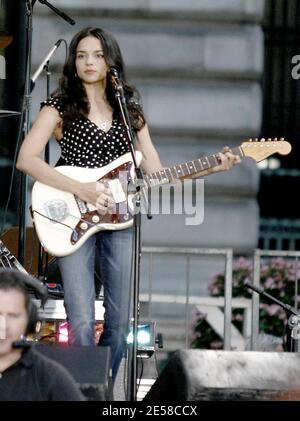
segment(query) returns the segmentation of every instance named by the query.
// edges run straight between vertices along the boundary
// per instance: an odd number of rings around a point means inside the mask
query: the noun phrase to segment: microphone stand
[[[48,265],[49,259],[48,253],[44,252],[44,251],[40,242],[39,241],[38,256],[38,278],[43,279],[43,282],[46,282],[47,280]],[[51,73],[49,69],[49,60],[48,60],[45,65],[43,69],[45,70],[46,74],[46,91],[47,99],[51,98],[50,97],[50,81]],[[49,164],[50,162],[50,154],[49,141],[45,147],[44,158],[45,162]],[[46,260],[45,265],[45,269],[44,266],[44,255]]]
[[[133,307],[132,311],[133,315],[132,322],[132,328],[133,338],[130,362],[128,376],[128,399],[131,401],[135,401],[137,396],[137,387],[136,383],[137,377],[137,349],[138,317],[138,309],[140,274],[141,242],[141,188],[143,194],[146,184],[141,169],[138,167],[135,154],[134,145],[134,136],[132,132],[128,110],[126,104],[126,100],[122,84],[119,82],[116,76],[112,78],[112,84],[120,111],[122,121],[126,130],[127,143],[131,154],[136,177],[135,192],[134,232],[134,244],[133,263],[134,267],[133,290]],[[148,217],[151,218],[151,217],[148,213]]]
[[[268,299],[283,308],[286,312],[288,317],[287,330],[287,339],[286,343],[288,352],[298,352],[298,344],[297,340],[300,339],[300,312],[291,306],[282,302],[265,291],[261,288],[247,282],[245,282],[244,286],[252,290]]]
[[[29,0],[25,0],[26,13],[27,17],[26,32],[26,68],[25,83],[24,96],[21,113],[23,117],[22,121],[23,121],[22,135],[24,140],[30,129],[30,114],[31,100],[30,85],[31,63],[32,41],[32,19],[33,7],[36,0],[31,1]],[[21,203],[19,215],[18,251],[18,259],[23,266],[24,264],[25,257],[26,229],[26,220],[27,198],[28,180],[28,176],[22,172],[20,182],[20,203]]]
[[[22,138],[25,139],[30,129],[30,116],[32,96],[31,95],[31,70],[32,48],[32,37],[33,27],[32,23],[33,17],[33,7],[37,0],[29,0],[25,0],[26,13],[27,17],[26,28],[26,65],[25,84],[23,104],[22,103],[21,120],[23,125],[22,132]],[[27,200],[28,180],[28,176],[22,172],[20,180],[20,203],[19,222],[18,245],[18,259],[23,266],[25,259],[26,235],[26,220]],[[40,3],[44,4],[50,8],[56,13],[71,24],[74,25],[75,21],[53,6],[45,0],[38,0]]]

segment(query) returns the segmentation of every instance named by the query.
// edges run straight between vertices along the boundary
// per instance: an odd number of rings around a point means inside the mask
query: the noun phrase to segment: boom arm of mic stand
[[[38,0],[40,3],[45,5],[55,12],[58,15],[63,19],[69,23],[69,24],[74,25],[77,23],[71,18],[63,12],[58,9],[55,7],[50,3],[46,0]]]
[[[285,310],[290,313],[294,315],[300,316],[300,312],[291,306],[287,304],[284,303],[271,295],[263,290],[263,289],[247,282],[245,282],[244,285],[245,286],[250,289],[267,298],[276,304],[277,304],[280,306]]]

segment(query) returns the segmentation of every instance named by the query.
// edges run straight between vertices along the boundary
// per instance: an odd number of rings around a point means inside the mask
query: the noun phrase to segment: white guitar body
[[[128,184],[135,177],[131,154],[127,153],[104,167],[97,169],[93,169],[69,166],[55,167],[57,171],[71,178],[81,182],[105,181],[111,189],[116,205],[115,210],[105,215],[100,215],[95,207],[80,200],[72,194],[49,186],[36,181],[32,190],[32,214],[37,234],[42,245],[47,252],[54,256],[65,256],[74,252],[91,236],[100,230],[121,230],[132,226],[134,210],[133,199],[134,194],[128,194]],[[140,152],[136,152],[137,165],[141,164],[142,156]]]

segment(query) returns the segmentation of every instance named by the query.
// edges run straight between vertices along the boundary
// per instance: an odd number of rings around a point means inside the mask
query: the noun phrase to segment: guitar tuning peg
[[[258,138],[255,138],[254,141],[257,142],[258,142]]]
[[[270,142],[273,140],[270,138],[268,138],[267,141]]]
[[[252,142],[254,140],[251,138],[249,138],[249,142]]]
[[[281,136],[280,141],[284,141],[284,137],[282,137]]]
[[[276,136],[273,140],[276,142],[278,139]]]
[[[260,140],[261,142],[265,142],[265,138],[261,138]]]

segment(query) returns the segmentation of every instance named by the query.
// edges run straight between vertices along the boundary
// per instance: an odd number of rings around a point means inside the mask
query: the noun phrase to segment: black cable
[[[60,39],[60,41],[62,41],[65,45],[65,59],[64,66],[67,62],[68,54],[68,45],[65,39]]]
[[[127,401],[128,399],[127,393],[128,385],[128,380],[126,375],[127,371],[127,365],[128,355],[128,351],[127,349],[127,354],[125,358],[124,366],[123,377],[123,381],[124,395],[126,398]]]
[[[156,351],[154,351],[154,354],[155,366],[157,378],[159,376],[158,363],[156,353]]]
[[[144,363],[143,358],[139,358],[139,359],[141,363],[141,372],[139,377],[139,381],[137,387],[137,393],[138,393],[140,386],[143,374],[144,368]]]
[[[41,216],[45,218],[46,219],[50,220],[52,222],[60,224],[68,228],[74,233],[75,231],[72,227],[66,224],[49,217],[48,216],[41,213],[35,210],[32,210],[32,213],[36,213]],[[79,218],[77,219],[80,220],[81,220],[87,223],[88,224],[93,225],[95,225],[90,223],[87,221],[82,220],[84,219]],[[75,215],[74,218],[76,218]]]
[[[13,184],[16,167],[16,162],[19,149],[19,147],[21,139],[21,135],[23,126],[23,122],[24,114],[22,111],[21,114],[19,126],[15,151],[13,159],[11,176],[10,178],[9,191],[7,200],[1,224],[0,231],[2,233],[5,227],[7,215],[8,208],[11,198]],[[23,110],[24,105],[24,101],[22,107]]]

